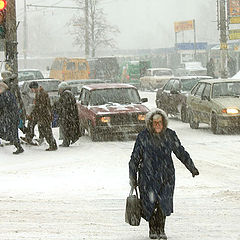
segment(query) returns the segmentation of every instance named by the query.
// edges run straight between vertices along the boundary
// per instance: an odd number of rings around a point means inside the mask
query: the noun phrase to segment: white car
[[[173,77],[173,72],[171,69],[167,68],[148,68],[146,72],[146,76],[140,78],[140,88],[143,90],[153,90],[161,88],[169,79]]]

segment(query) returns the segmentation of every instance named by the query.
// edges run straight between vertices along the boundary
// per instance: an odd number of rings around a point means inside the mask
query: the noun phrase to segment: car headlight
[[[222,112],[228,114],[234,114],[232,115],[236,114],[239,114],[240,112],[240,110],[237,108],[225,108],[227,109],[223,109]]]
[[[100,121],[104,123],[109,123],[110,121],[110,117],[102,117],[101,116]]]
[[[143,121],[145,120],[146,115],[145,114],[141,114],[139,115],[138,116],[138,120]]]

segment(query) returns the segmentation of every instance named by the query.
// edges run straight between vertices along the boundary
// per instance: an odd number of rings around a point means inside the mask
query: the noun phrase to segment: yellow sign
[[[237,29],[233,30],[229,30],[229,39],[232,40],[240,39],[240,29]]]
[[[227,44],[225,43],[221,43],[220,45],[220,49],[227,49]]]
[[[240,23],[240,17],[232,17],[230,18],[229,19],[229,23],[232,24],[236,24]]]
[[[174,29],[176,33],[181,31],[192,30],[194,29],[194,20],[188,20],[190,21],[175,22],[174,23]]]

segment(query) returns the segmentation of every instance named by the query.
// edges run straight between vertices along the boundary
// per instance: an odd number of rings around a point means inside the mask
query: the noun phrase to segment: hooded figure
[[[71,87],[65,82],[63,82],[59,84],[58,88],[60,96],[60,97],[57,103],[55,104],[57,112],[59,116],[59,121],[60,131],[63,139],[63,143],[59,146],[65,147],[69,147],[69,145],[75,142],[79,139],[80,135],[79,126],[79,120],[77,107],[75,98],[71,91]]]
[[[19,114],[19,110],[17,104],[15,96],[10,92],[8,87],[5,83],[1,82],[0,83],[0,137],[5,140],[10,142],[18,149],[12,154],[18,154],[23,152],[24,151],[20,144],[20,142],[18,134]]]
[[[142,208],[142,217],[149,222],[149,237],[152,239],[167,239],[164,229],[166,216],[170,216],[173,211],[173,198],[175,183],[175,171],[173,161],[171,155],[173,151],[176,156],[186,167],[192,174],[193,177],[199,173],[189,155],[185,150],[175,132],[167,127],[168,121],[166,113],[160,109],[153,109],[146,115],[146,129],[138,134],[129,164],[129,169],[130,185],[133,187],[139,186],[140,197]]]

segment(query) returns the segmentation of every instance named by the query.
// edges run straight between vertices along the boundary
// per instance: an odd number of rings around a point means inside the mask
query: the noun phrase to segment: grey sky
[[[120,33],[116,38],[119,48],[125,49],[142,48],[151,48],[172,47],[174,44],[174,30],[173,25],[175,21],[182,21],[196,19],[197,41],[217,42],[219,38],[219,34],[216,28],[216,5],[215,0],[148,0],[102,0],[102,6],[107,15],[107,18],[110,23],[119,27]],[[71,50],[79,48],[72,46],[73,36],[69,35],[67,24],[72,15],[78,13],[77,10],[49,9],[35,8],[30,7],[27,12],[29,35],[29,42],[30,48],[40,48],[45,42],[49,43],[47,47],[50,49],[67,49]],[[74,6],[74,2],[67,0],[27,0],[27,4],[36,4],[47,5],[56,4],[60,6]],[[24,0],[17,0],[17,18],[21,23],[18,30],[19,48],[21,48],[23,35],[23,26],[22,22],[23,18],[23,4]],[[179,42],[184,41],[193,41],[193,35],[192,31],[187,31],[178,35]]]

